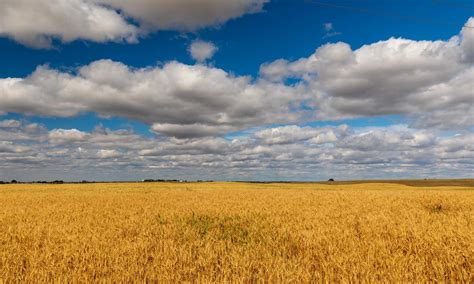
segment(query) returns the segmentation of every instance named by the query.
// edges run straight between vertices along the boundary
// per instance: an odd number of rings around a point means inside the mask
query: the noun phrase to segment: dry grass
[[[474,282],[474,189],[467,187],[428,187],[418,188],[395,184],[354,184],[350,185],[290,184],[201,183],[195,184],[135,183],[131,184],[0,185],[0,279],[8,282],[25,281],[77,280],[82,281],[104,280],[113,281],[145,280],[178,281],[251,281],[263,279],[273,282],[347,281],[422,282],[429,281]]]
[[[474,187],[474,179],[422,179],[424,180],[418,179],[412,180],[373,180],[347,181],[325,182],[321,182],[321,184],[340,184],[338,185],[347,184],[356,184],[379,183],[385,183],[405,185],[419,187],[428,187],[445,186],[454,187],[452,186],[469,187]]]

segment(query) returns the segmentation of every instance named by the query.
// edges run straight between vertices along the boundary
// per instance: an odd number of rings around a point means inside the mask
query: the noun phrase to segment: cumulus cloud
[[[441,136],[435,131],[413,129],[406,125],[396,125],[387,127],[353,128],[346,125],[317,127],[289,125],[260,130],[235,139],[226,139],[218,137],[207,137],[180,139],[169,137],[144,137],[128,130],[112,130],[100,127],[90,132],[84,132],[74,129],[59,129],[29,133],[25,129],[26,122],[20,129],[6,128],[0,138],[0,153],[2,176],[7,178],[38,179],[56,179],[59,171],[64,179],[108,179],[115,180],[145,178],[179,178],[202,179],[203,177],[217,179],[296,180],[300,179],[315,180],[332,177],[337,179],[431,177],[470,177],[474,168],[474,135],[466,131],[454,135]],[[30,138],[26,140],[14,139],[18,131]]]
[[[0,5],[0,35],[9,37],[25,45],[40,48],[51,48],[53,39],[57,39],[63,42],[68,42],[79,39],[98,42],[115,41],[135,42],[139,36],[157,30],[167,30],[194,31],[202,27],[217,25],[246,14],[260,11],[267,0],[250,0],[232,1],[210,0],[197,1],[191,0],[137,0],[133,1],[111,0],[1,0]],[[134,19],[133,24],[128,18]]]
[[[472,55],[472,29],[463,28],[460,36],[456,36],[447,41],[418,41],[396,38],[365,45],[353,51],[348,44],[340,42],[321,46],[311,56],[291,62],[281,59],[261,66],[260,75],[273,81],[281,81],[287,78],[300,79],[310,94],[312,105],[319,110],[318,118],[334,118],[396,114],[407,114],[419,120],[413,125],[436,125],[441,128],[462,127],[472,126],[472,118],[459,119],[459,113],[474,114],[474,99],[472,91],[472,82],[474,78],[474,67],[469,60]],[[472,17],[467,23],[473,22]]]
[[[342,125],[336,128],[334,127],[324,127],[320,128],[306,127],[301,127],[293,125],[281,127],[270,128],[259,131],[254,134],[259,139],[269,145],[276,144],[290,144],[302,141],[308,141],[312,143],[318,144],[334,142],[338,140],[338,137],[342,137],[346,135],[348,130],[348,125]]]
[[[20,145],[16,145],[13,143],[9,141],[0,141],[0,153],[15,153],[13,154],[19,153],[26,152],[28,148]]]
[[[198,1],[192,0],[137,0],[133,1],[113,0],[87,0],[91,2],[110,5],[110,6],[121,10],[125,14],[139,21],[142,27],[146,29],[159,30],[165,29],[178,30],[193,31],[197,29],[223,23],[230,19],[236,18],[248,13],[253,13],[261,11],[264,4],[270,0],[245,0],[233,1],[211,0],[202,0]]]
[[[55,129],[51,131],[50,131],[48,135],[49,141],[54,144],[66,144],[83,141],[86,139],[87,133],[80,131],[76,129]]]
[[[474,18],[471,17],[467,22],[462,29],[460,36],[461,46],[463,49],[465,57],[465,60],[471,64],[471,65],[474,64]]]
[[[68,117],[83,112],[95,112],[105,116],[120,116],[153,124],[154,131],[177,136],[199,136],[212,135],[273,121],[288,122],[297,118],[287,113],[292,103],[298,103],[298,99],[294,94],[295,90],[289,87],[265,82],[252,83],[250,77],[236,77],[221,69],[200,65],[187,65],[176,62],[170,62],[161,67],[134,69],[120,63],[108,60],[101,60],[82,67],[74,74],[61,72],[44,67],[40,67],[27,78],[12,78],[0,79],[0,112],[14,112],[37,115]]]
[[[219,134],[225,133],[232,129],[231,127],[225,125],[219,126],[213,126],[199,123],[183,125],[179,124],[171,124],[167,123],[163,124],[159,123],[156,123],[151,126],[151,130],[154,132],[176,137],[179,138],[191,138],[196,137],[215,136]]]
[[[1,120],[0,123],[0,128],[16,128],[21,126],[21,122],[17,120],[10,119],[8,120]]]
[[[137,27],[129,24],[123,16],[114,10],[82,0],[5,0],[0,2],[0,35],[7,36],[23,44],[38,48],[50,48],[52,44],[52,39],[56,38],[64,42],[69,42],[78,39],[82,39],[99,42],[112,41],[120,41],[135,42],[138,31]]]
[[[102,149],[98,151],[97,154],[98,157],[103,159],[118,158],[122,156],[120,152],[116,150],[112,149]]]
[[[213,57],[214,54],[218,49],[213,43],[199,40],[196,40],[191,43],[188,50],[190,54],[193,59],[199,62],[203,62]]]

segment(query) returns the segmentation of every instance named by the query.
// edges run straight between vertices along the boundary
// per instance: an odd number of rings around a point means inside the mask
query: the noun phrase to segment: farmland
[[[224,182],[202,183],[102,183],[80,184],[18,184],[0,185],[0,281],[49,281],[53,280],[82,281],[106,280],[112,281],[149,280],[167,281],[249,281],[260,280],[294,282],[331,281],[451,281],[474,282],[474,188],[470,179],[463,182],[409,185],[391,182],[318,184],[314,183],[240,183]]]

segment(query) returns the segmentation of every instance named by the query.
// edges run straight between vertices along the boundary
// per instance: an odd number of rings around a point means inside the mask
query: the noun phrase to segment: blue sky
[[[193,178],[203,176],[215,179],[315,180],[338,175],[344,178],[457,177],[472,176],[472,111],[472,31],[474,6],[471,1],[282,1],[246,0],[239,6],[225,2],[203,0],[202,5],[190,8],[186,0],[180,1],[168,12],[156,2],[138,1],[145,9],[116,5],[114,0],[93,1],[75,0],[70,2],[79,7],[89,6],[111,17],[94,22],[89,31],[83,14],[70,16],[54,7],[62,0],[48,2],[23,0],[0,3],[0,16],[6,19],[0,26],[0,125],[14,125],[0,128],[0,157],[4,162],[0,169],[0,179],[51,178],[59,176],[68,179],[122,179],[123,170],[129,173],[124,179],[137,179],[154,176]],[[200,61],[189,50],[199,41],[216,49]],[[356,143],[389,143],[371,154],[363,147],[348,148],[349,141]],[[457,144],[456,160],[446,160],[447,153],[453,153],[448,145]],[[113,143],[105,144],[100,136],[121,137]],[[57,166],[66,165],[82,175],[74,176]],[[92,165],[103,165],[104,175],[97,174]],[[381,161],[366,157],[363,153],[383,157]],[[37,13],[32,16],[24,7],[37,8]],[[279,146],[289,150],[288,156],[282,156]],[[314,156],[312,165],[303,155]],[[360,137],[360,132],[372,138],[366,140]],[[218,144],[227,150],[213,150]],[[33,125],[37,127],[34,133],[27,129]],[[136,138],[144,144],[133,146]],[[337,149],[334,155],[327,152],[331,148]],[[191,86],[182,83],[192,78]]]

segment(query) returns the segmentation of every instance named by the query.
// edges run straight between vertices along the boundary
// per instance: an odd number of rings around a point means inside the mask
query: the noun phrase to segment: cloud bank
[[[17,120],[14,127],[0,127],[0,170],[5,178],[30,179],[55,179],[58,172],[67,180],[117,178],[135,180],[139,178],[181,178],[198,179],[207,178],[237,180],[314,180],[332,178],[343,179],[387,177],[391,178],[422,177],[462,177],[471,176],[474,169],[474,134],[466,132],[444,137],[433,131],[412,129],[405,125],[395,125],[387,127],[353,128],[346,125],[319,127],[304,127],[292,125],[255,131],[246,136],[229,139],[210,137],[179,139],[167,137],[148,138],[127,130],[110,130],[100,126],[89,133],[75,129],[58,129],[48,130],[40,125]],[[0,125],[11,125],[11,122],[4,123]]]

